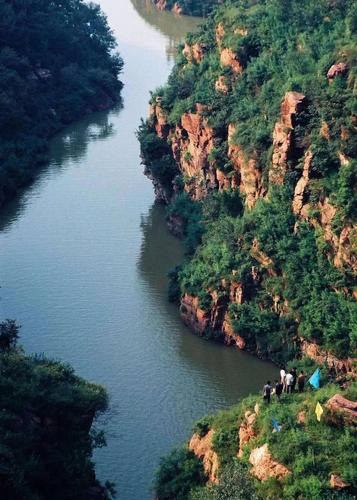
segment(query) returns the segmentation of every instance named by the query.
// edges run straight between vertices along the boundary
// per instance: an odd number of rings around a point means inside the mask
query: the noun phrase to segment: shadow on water
[[[89,144],[98,141],[106,140],[114,134],[114,125],[112,118],[119,115],[123,108],[123,104],[119,103],[116,107],[110,110],[94,113],[87,116],[80,121],[74,123],[58,133],[50,140],[49,150],[50,162],[40,166],[35,170],[34,177],[31,183],[18,191],[17,195],[2,208],[0,214],[0,231],[4,232],[8,231],[13,223],[20,218],[26,208],[28,200],[37,192],[39,191],[42,185],[48,178],[59,174],[62,170],[64,165],[67,160],[72,160],[78,163],[85,157]]]

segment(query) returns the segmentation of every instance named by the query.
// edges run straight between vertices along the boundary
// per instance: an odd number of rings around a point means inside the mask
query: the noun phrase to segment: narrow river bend
[[[142,500],[151,498],[150,485],[160,457],[188,438],[193,421],[201,416],[232,404],[242,396],[257,390],[276,370],[272,365],[226,347],[203,341],[190,333],[181,323],[176,307],[166,301],[167,271],[182,259],[182,245],[166,230],[163,208],[154,205],[152,185],[142,174],[139,157],[139,148],[134,132],[147,109],[149,90],[164,83],[172,66],[173,48],[186,31],[195,27],[197,20],[175,17],[169,13],[160,13],[150,7],[150,0],[100,0],[119,39],[120,51],[125,61],[123,108],[91,116],[71,126],[52,140],[50,165],[39,174],[35,183],[2,211],[0,218],[1,277],[1,316],[15,318],[23,325],[21,340],[27,352],[39,352],[71,363],[80,375],[106,386],[111,396],[111,410],[104,424],[108,437],[108,446],[95,454],[99,479],[116,481],[119,500]]]

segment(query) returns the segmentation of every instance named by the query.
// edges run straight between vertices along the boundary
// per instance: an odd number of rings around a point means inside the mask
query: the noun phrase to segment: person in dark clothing
[[[297,380],[297,370],[294,366],[294,368],[292,368],[291,373],[293,375],[293,379],[291,389],[292,392],[296,392],[295,391]]]
[[[270,381],[267,381],[267,382],[263,389],[263,397],[264,401],[268,404],[270,403],[271,392],[271,388]]]
[[[278,401],[280,401],[280,398],[283,391],[283,384],[277,380],[275,382],[275,393]]]
[[[297,379],[298,389],[298,390],[300,393],[304,391],[305,381],[306,377],[303,370],[302,370]]]

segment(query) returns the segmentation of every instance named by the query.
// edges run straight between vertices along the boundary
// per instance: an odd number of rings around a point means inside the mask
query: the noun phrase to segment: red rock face
[[[222,50],[220,57],[220,61],[222,66],[230,67],[235,74],[239,74],[242,73],[244,68],[238,59],[237,55],[229,48],[226,48]]]
[[[311,151],[309,149],[305,154],[303,171],[302,176],[297,183],[295,187],[294,196],[292,206],[293,213],[297,215],[301,214],[302,209],[304,204],[304,198],[305,190],[308,184],[309,180],[309,174],[312,160],[313,156]]]
[[[272,166],[269,175],[269,182],[272,184],[283,185],[288,166],[288,162],[293,153],[293,131],[296,117],[303,109],[305,105],[305,95],[295,92],[288,92],[285,96],[281,106],[281,116],[280,121],[276,123],[273,134],[273,147]]]
[[[240,459],[243,455],[245,446],[247,445],[252,438],[256,437],[256,434],[254,430],[254,426],[256,419],[258,413],[254,412],[246,411],[244,419],[239,428],[239,447],[238,456]],[[259,405],[258,410],[259,412]]]
[[[265,481],[271,478],[275,478],[281,480],[290,472],[284,465],[279,463],[273,459],[270,453],[268,448],[268,444],[264,444],[264,445],[260,447],[253,450],[250,455],[249,461],[253,466],[250,472],[254,476],[261,481]]]
[[[309,358],[315,360],[319,364],[324,364],[326,363],[329,368],[333,368],[342,373],[350,373],[353,375],[357,376],[356,370],[354,367],[353,358],[340,359],[333,355],[316,344],[302,339],[300,346],[301,353]]]
[[[208,328],[209,325],[210,315],[205,311],[199,307],[199,301],[197,297],[192,296],[188,294],[184,294],[181,299],[180,312],[181,317],[185,324],[190,327],[193,331],[199,335],[203,335],[204,331]]]
[[[182,52],[185,57],[189,63],[196,62],[196,63],[200,63],[203,59],[206,48],[207,47],[203,44],[197,43],[191,46],[188,44],[186,42],[184,48]]]
[[[220,92],[226,95],[228,94],[229,90],[228,84],[226,83],[226,79],[224,76],[220,76],[216,81],[215,84],[215,88],[217,92]]]
[[[228,156],[232,163],[234,168],[234,172],[231,178],[230,187],[234,189],[239,186],[240,191],[245,197],[245,203],[248,208],[252,208],[256,202],[258,198],[263,197],[266,192],[262,184],[262,175],[260,169],[258,169],[256,160],[253,158],[246,158],[243,150],[237,145],[233,143],[233,137],[235,132],[235,128],[234,124],[230,124],[228,128],[228,141],[229,143]],[[226,184],[223,184],[223,189],[226,189]]]
[[[177,126],[171,137],[173,155],[185,179],[185,189],[192,199],[199,200],[205,197],[209,191],[216,189],[217,185],[215,170],[213,163],[209,161],[208,157],[214,146],[214,133],[212,128],[208,126],[207,121],[199,112],[195,113],[185,113],[181,118],[181,124]]]
[[[332,65],[328,71],[327,76],[328,79],[332,79],[339,75],[347,74],[345,73],[348,71],[348,67],[347,63],[341,62],[333,65]]]
[[[169,127],[167,121],[167,117],[166,112],[161,108],[161,103],[162,97],[158,96],[155,101],[155,103],[149,105],[149,111],[148,109],[149,118],[154,120],[155,131],[160,138],[166,138],[169,131]]]
[[[211,483],[218,483],[218,475],[219,461],[217,453],[213,451],[212,440],[214,434],[214,430],[210,430],[205,436],[201,437],[197,434],[193,435],[189,443],[189,448],[198,458],[202,460],[205,473],[206,473]]]
[[[185,324],[190,327],[193,331],[199,335],[203,335],[205,331],[209,328],[222,334],[222,338],[227,345],[235,345],[240,349],[244,349],[246,345],[244,339],[235,333],[229,317],[228,309],[229,303],[236,303],[240,304],[244,301],[243,286],[239,283],[234,282],[230,283],[226,283],[226,293],[219,294],[216,290],[211,292],[212,303],[208,310],[204,310],[200,307],[198,298],[188,294],[184,294],[181,299],[180,311],[181,317]]]
[[[335,474],[331,474],[330,481],[330,485],[332,489],[339,490],[339,491],[345,489],[349,487],[350,485],[342,479],[339,475]]]
[[[221,42],[225,34],[225,32],[224,27],[222,23],[219,23],[216,27],[216,42],[218,47],[222,46],[221,45]]]

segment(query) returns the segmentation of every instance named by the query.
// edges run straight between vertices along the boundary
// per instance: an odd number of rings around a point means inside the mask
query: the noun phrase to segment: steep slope
[[[18,188],[31,180],[38,164],[46,162],[48,138],[67,124],[90,112],[107,109],[119,100],[119,92],[122,86],[117,77],[122,67],[122,60],[112,52],[116,44],[105,17],[98,6],[80,0],[48,1],[29,0],[25,2],[18,0],[5,0],[0,3],[0,142],[0,206],[17,192]]]
[[[43,356],[26,356],[16,344],[18,333],[17,324],[8,320],[0,324],[0,364],[1,368],[0,391],[0,485],[1,497],[14,500],[30,499],[43,500],[47,499],[60,500],[66,499],[103,500],[110,498],[112,489],[110,485],[102,486],[96,478],[92,456],[93,448],[105,445],[103,434],[92,425],[96,418],[108,408],[108,396],[103,387],[92,384],[76,376],[72,368],[59,362],[47,359]]]
[[[157,198],[169,204],[169,223],[175,231],[188,237],[188,259],[174,274],[171,295],[179,299],[181,314],[185,322],[201,335],[220,339],[282,363],[301,353],[332,365],[339,364],[352,371],[357,342],[357,321],[355,277],[357,268],[356,249],[356,143],[356,5],[348,0],[235,1],[218,9],[199,33],[188,37],[167,85],[152,95],[149,120],[140,127],[139,136],[147,175],[153,179]]]
[[[214,416],[205,417],[196,423],[193,436],[183,450],[162,460],[155,480],[159,499],[182,498],[193,500],[206,500],[285,499],[289,500],[300,499],[312,500],[341,498],[353,500],[357,489],[355,469],[357,407],[355,382],[341,393],[341,387],[332,384],[313,393],[284,395],[281,402],[273,401],[269,406],[262,404],[260,398],[252,396],[244,399],[237,405]],[[202,487],[202,476],[186,473],[200,468],[205,475],[206,486]],[[314,411],[318,402],[322,406],[323,412],[319,422]],[[274,429],[272,418],[277,422]]]

